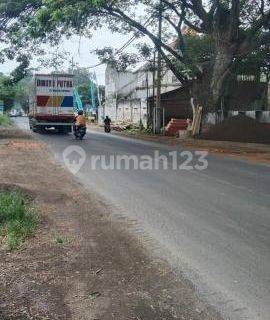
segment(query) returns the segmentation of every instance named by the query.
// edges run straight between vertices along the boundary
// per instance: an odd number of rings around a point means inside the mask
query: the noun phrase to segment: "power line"
[[[137,39],[137,34],[139,34],[139,32],[136,32],[123,46],[116,50],[116,55],[119,55],[121,53]],[[147,20],[143,25],[145,27],[146,27],[152,22],[153,18],[153,16],[150,16]],[[86,68],[87,69],[92,69],[104,64],[106,64],[103,62],[101,62],[97,64]]]

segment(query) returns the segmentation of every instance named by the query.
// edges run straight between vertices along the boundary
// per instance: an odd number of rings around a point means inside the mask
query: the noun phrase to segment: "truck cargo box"
[[[74,93],[74,80],[73,75],[67,74],[36,74],[34,78],[34,83],[35,89],[33,98],[30,104],[29,117],[30,128],[36,131],[44,130],[53,127],[63,132],[71,131],[71,127],[74,119],[74,103],[73,99]]]

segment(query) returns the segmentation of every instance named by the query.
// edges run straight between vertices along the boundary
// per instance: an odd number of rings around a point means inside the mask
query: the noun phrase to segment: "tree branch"
[[[218,6],[219,4],[220,6],[219,0],[213,0],[213,3],[210,9],[208,14],[209,16],[213,16],[214,13]]]
[[[197,16],[206,24],[208,23],[208,16],[206,11],[203,6],[202,1],[203,0],[191,0],[192,6],[190,7]]]
[[[164,15],[164,19],[174,28],[178,35],[179,37],[179,24],[175,24],[170,18],[168,15]]]
[[[232,5],[230,15],[230,25],[229,36],[231,40],[237,39],[239,35],[239,27],[240,19],[239,21],[240,11],[240,0],[232,0]]]
[[[261,16],[258,20],[254,22],[253,26],[248,30],[248,34],[249,33],[251,37],[252,36],[257,32],[263,27],[267,25],[269,28],[270,24],[270,10],[269,10]]]
[[[166,63],[169,68],[181,83],[184,84],[189,80],[179,72],[176,67],[175,63],[172,62],[169,57],[165,53],[162,49],[161,52],[160,52],[163,59]]]
[[[242,56],[247,54],[251,52],[253,49],[254,38],[256,38],[255,36],[258,31],[266,25],[269,25],[270,28],[270,10],[267,11],[267,12],[256,21],[255,22],[247,32],[247,35],[240,46],[239,51]]]
[[[261,0],[260,12],[262,16],[264,15],[265,1],[263,0]]]
[[[171,2],[170,2],[167,0],[161,0],[166,6],[176,13],[177,16],[181,17],[181,12],[178,11],[175,4]]]
[[[177,34],[179,42],[179,47],[181,51],[182,55],[183,55],[184,51],[184,39],[182,33],[182,19],[179,19],[179,20],[178,24],[176,24],[172,21],[171,20],[168,16],[164,16],[164,18],[175,30]]]
[[[196,26],[189,21],[185,19],[184,22],[188,27],[194,30],[199,33],[203,33],[204,31],[203,29],[198,26]]]
[[[163,16],[166,21],[177,31],[178,31],[178,28],[176,24],[170,19],[169,15],[165,15]]]
[[[124,12],[117,8],[115,8],[104,6],[104,7],[108,12],[111,15],[127,23],[134,28],[146,35],[152,40],[158,50],[160,44],[163,49],[164,49],[174,56],[174,57],[180,61],[182,61],[183,57],[175,50],[171,47],[163,42],[156,36],[147,29],[147,28],[137,21],[126,15]]]

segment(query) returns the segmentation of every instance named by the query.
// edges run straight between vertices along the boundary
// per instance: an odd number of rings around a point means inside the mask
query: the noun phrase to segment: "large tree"
[[[213,57],[206,68],[209,79],[209,98],[207,108],[216,108],[219,104],[220,100],[224,93],[227,79],[235,64],[258,49],[269,45],[270,11],[269,1],[264,0],[125,0],[44,0],[41,5],[40,0],[33,0],[27,1],[15,0],[11,2],[21,3],[14,13],[2,11],[5,16],[3,27],[7,33],[12,29],[13,44],[15,39],[20,46],[32,38],[38,39],[42,41],[57,41],[63,34],[68,35],[75,33],[88,36],[92,30],[106,24],[114,31],[127,32],[133,31],[137,37],[147,36],[161,54],[166,64],[182,83],[186,82],[187,78],[183,72],[183,64],[189,65],[192,61],[186,48],[182,30],[184,25],[203,35],[210,37],[214,42]],[[163,21],[163,34],[161,40],[157,35],[158,16],[162,11]],[[197,64],[192,68],[195,68],[198,76],[208,81],[204,77],[205,68]],[[174,45],[169,44],[174,40]]]
[[[11,84],[11,77],[4,75],[1,72],[0,75],[0,101],[1,99],[4,103],[5,111],[7,111],[11,109],[13,107],[15,95],[16,93],[15,87]]]
[[[5,75],[0,72],[0,100],[4,100],[5,111],[10,110],[13,106],[17,96],[24,95],[25,97],[26,93],[25,90],[21,87],[21,83],[23,79],[30,75],[29,63],[29,59],[26,55],[21,55],[17,57],[17,62],[19,63],[18,67],[14,69],[10,75]]]

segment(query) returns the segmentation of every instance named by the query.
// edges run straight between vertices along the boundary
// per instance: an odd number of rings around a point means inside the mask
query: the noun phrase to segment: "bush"
[[[1,115],[0,113],[0,126],[7,127],[7,126],[11,126],[12,123],[9,117],[5,115]]]
[[[0,192],[0,232],[2,236],[6,237],[8,246],[12,250],[18,248],[21,243],[29,236],[33,233],[36,227],[37,223],[37,217],[33,209],[26,202],[25,197],[21,193],[17,192]]]

